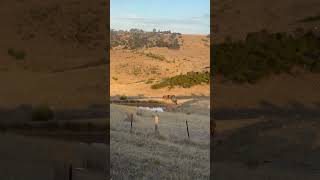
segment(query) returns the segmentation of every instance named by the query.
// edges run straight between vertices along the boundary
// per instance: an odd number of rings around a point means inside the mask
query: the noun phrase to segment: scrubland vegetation
[[[166,47],[172,49],[179,49],[181,44],[180,39],[182,34],[178,33],[173,33],[170,31],[158,31],[158,33],[155,29],[153,32],[146,32],[142,30],[136,29],[132,29],[129,31],[121,31],[111,30],[110,36],[111,42],[111,48],[117,47],[118,46],[122,46],[126,49],[139,49],[143,48],[160,47]]]
[[[259,80],[272,74],[288,73],[292,75],[294,66],[306,71],[318,73],[320,72],[320,38],[316,36],[313,32],[304,32],[298,29],[296,32],[291,34],[287,33],[270,33],[265,30],[258,32],[248,34],[245,40],[241,41],[234,41],[230,38],[226,38],[225,42],[218,44],[212,44],[213,49],[212,54],[214,74],[216,73],[223,75],[228,80],[241,83],[245,82],[254,83]]]
[[[154,84],[150,87],[153,89],[158,89],[166,87],[172,88],[176,86],[182,87],[185,88],[189,88],[195,85],[199,85],[204,83],[208,84],[210,81],[210,73],[208,72],[189,72],[186,74],[182,74],[168,78],[167,78],[156,84]]]

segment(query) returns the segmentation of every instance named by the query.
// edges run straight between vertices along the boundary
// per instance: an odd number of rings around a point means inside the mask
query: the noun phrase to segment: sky
[[[146,31],[151,31],[155,28],[162,31],[168,30],[185,34],[210,34],[210,0],[111,0],[110,3],[111,29],[120,30],[129,30],[132,28],[137,28]]]

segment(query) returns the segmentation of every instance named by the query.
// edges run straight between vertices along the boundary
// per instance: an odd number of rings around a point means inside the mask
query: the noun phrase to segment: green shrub
[[[8,51],[8,55],[9,55],[13,57],[18,60],[21,60],[25,58],[26,54],[24,51],[19,51],[12,48],[9,48]]]
[[[309,16],[298,21],[301,22],[311,22],[320,21],[320,15],[315,15],[317,16]]]
[[[160,60],[161,61],[165,60],[165,57],[162,55],[154,54],[149,52],[149,53],[144,54],[148,57],[149,57]]]
[[[51,108],[46,105],[40,105],[42,106],[38,106],[32,109],[32,120],[35,121],[46,121],[50,120],[54,118],[54,112]]]
[[[121,97],[120,95],[120,100],[127,100],[129,98],[127,96],[123,95]]]
[[[209,42],[209,39],[200,39],[204,42]]]
[[[158,89],[166,87],[172,88],[176,86],[185,88],[189,88],[195,85],[199,85],[204,83],[207,84],[210,82],[210,73],[208,72],[188,72],[187,74],[183,74],[179,75],[169,78],[167,78],[156,84],[154,84],[150,87],[153,89]]]

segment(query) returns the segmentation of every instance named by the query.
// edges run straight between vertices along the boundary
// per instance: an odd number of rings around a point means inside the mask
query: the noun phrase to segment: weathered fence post
[[[155,131],[155,134],[158,135],[159,133],[158,127],[159,121],[159,117],[156,115],[154,115]]]
[[[131,113],[129,117],[131,123],[130,132],[132,132],[132,128],[133,120],[133,114]]]
[[[189,130],[188,125],[188,121],[186,119],[186,125],[187,129],[188,139],[190,139]]]

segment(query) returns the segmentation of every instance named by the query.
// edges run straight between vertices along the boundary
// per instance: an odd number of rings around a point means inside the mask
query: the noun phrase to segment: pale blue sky
[[[173,32],[178,32],[186,34],[210,34],[210,0],[111,0],[111,12],[110,10],[111,18],[111,29],[122,30],[127,30],[134,28],[142,29],[146,31],[150,31],[154,28],[162,30],[170,30]]]

